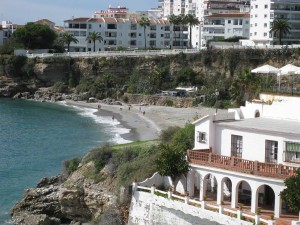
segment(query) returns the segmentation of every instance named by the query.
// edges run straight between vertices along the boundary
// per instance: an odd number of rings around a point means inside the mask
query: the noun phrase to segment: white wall
[[[253,40],[256,44],[260,45],[261,44],[270,44],[271,37],[269,39],[270,23],[272,21],[274,20],[270,18],[271,11],[270,13],[270,11],[271,5],[270,0],[251,0],[250,22],[250,40]],[[264,8],[266,4],[267,8]]]
[[[239,221],[236,219],[225,215],[221,215],[217,212],[213,212],[208,210],[202,210],[201,208],[175,201],[171,200],[144,192],[139,192],[135,191],[131,203],[128,225],[216,225],[220,224],[241,225],[248,225],[253,224],[245,221]]]
[[[194,149],[209,149],[211,146],[214,150],[214,143],[215,137],[214,130],[214,126],[212,122],[212,118],[211,116],[207,116],[207,117],[195,124],[195,142]],[[204,143],[198,142],[198,132],[205,132],[206,134],[206,143]]]
[[[224,155],[227,156],[231,156],[231,135],[238,135],[243,137],[243,149],[242,158],[245,159],[254,161],[265,162],[265,140],[271,140],[278,141],[278,163],[287,164],[283,162],[283,152],[285,148],[285,141],[295,142],[299,142],[299,138],[294,135],[282,135],[268,134],[250,131],[244,130],[239,130],[225,127],[221,125],[216,125],[216,141],[215,146],[216,154]]]

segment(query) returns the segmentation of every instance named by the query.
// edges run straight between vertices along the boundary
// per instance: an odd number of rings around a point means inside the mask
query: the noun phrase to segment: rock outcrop
[[[87,170],[94,169],[92,161],[77,170],[66,179],[63,174],[54,177],[42,179],[35,188],[26,190],[24,198],[11,209],[11,213],[14,225],[51,225],[84,223],[88,223],[92,220],[100,215],[107,209],[116,202],[116,196],[110,191],[110,187],[103,182],[95,183],[95,181],[84,176]]]

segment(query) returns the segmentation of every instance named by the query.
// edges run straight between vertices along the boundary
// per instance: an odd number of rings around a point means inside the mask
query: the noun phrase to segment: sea
[[[129,141],[122,138],[121,134],[127,133],[131,130],[120,127],[120,122],[109,117],[100,116],[96,114],[96,109],[71,106],[66,105],[64,102],[58,103],[39,102],[37,101],[5,99],[0,98],[0,224],[11,224],[10,209],[16,202],[22,199],[25,189],[34,187],[43,177],[52,176],[63,172],[62,162],[75,157],[83,157],[89,150],[100,146],[108,142],[113,143],[128,143]]]

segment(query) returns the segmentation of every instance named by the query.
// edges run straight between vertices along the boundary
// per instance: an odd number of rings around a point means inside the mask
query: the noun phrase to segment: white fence
[[[268,49],[272,50],[277,49],[293,49],[300,48],[300,45],[262,45],[250,46],[232,45],[213,45],[212,47],[216,49]]]
[[[155,186],[149,187],[138,186],[138,183],[133,183],[133,192],[145,192],[152,196],[156,198],[163,198],[179,202],[176,204],[183,204],[192,206],[197,207],[202,210],[212,213],[212,212],[216,213],[214,219],[218,220],[217,214],[218,215],[226,216],[231,219],[235,219],[240,222],[238,224],[248,225],[249,224],[254,224],[275,225],[275,221],[271,220],[267,220],[260,217],[260,215],[253,215],[245,213],[240,210],[236,210],[225,208],[224,206],[220,205],[209,204],[205,201],[201,201],[193,200],[186,196],[185,197],[178,195],[176,195],[169,191],[168,192],[157,190]]]
[[[169,55],[183,53],[189,54],[193,53],[197,53],[200,51],[197,49],[174,49],[172,50],[143,50],[123,51],[107,51],[87,52],[78,52],[58,53],[52,53],[32,54],[27,54],[25,55],[29,58],[42,57],[95,57],[122,56],[141,56],[162,55]]]

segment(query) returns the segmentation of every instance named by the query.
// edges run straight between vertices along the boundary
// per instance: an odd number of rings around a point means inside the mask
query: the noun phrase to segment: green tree
[[[147,48],[146,39],[146,28],[150,26],[150,20],[148,18],[142,17],[140,21],[139,20],[139,24],[142,28],[143,26],[144,32],[144,39],[145,49]]]
[[[22,43],[25,49],[44,49],[51,48],[53,43],[56,38],[56,33],[52,30],[46,25],[36,24],[31,22],[29,23],[28,23],[23,27],[17,29],[13,34],[13,38],[18,42]]]
[[[77,43],[79,42],[77,38],[73,35],[66,32],[65,33],[64,32],[60,38],[61,42],[66,45],[67,45],[68,53],[70,49],[70,45],[72,42],[76,44]]]
[[[296,172],[296,175],[288,178],[284,181],[286,187],[280,194],[281,197],[293,211],[298,212],[300,211],[300,168],[298,168]]]
[[[179,24],[179,17],[173,14],[171,16],[170,14],[169,21],[171,25],[172,23],[173,27],[173,34],[174,32],[173,36],[175,41],[175,45],[177,45],[176,42],[176,31],[175,26],[178,26]],[[173,44],[174,46],[174,43]]]
[[[176,74],[175,81],[176,81],[176,85],[184,85],[182,86],[189,85],[195,85],[196,78],[197,74],[192,68],[188,67],[182,69]]]
[[[180,44],[183,49],[184,44],[183,46],[183,30],[185,29],[183,29],[188,23],[185,17],[185,15],[181,14],[179,16],[178,14],[178,19],[180,27],[180,34],[181,40],[180,38],[181,43]]]
[[[186,15],[185,15],[184,19],[189,26],[189,30],[190,34],[189,43],[190,48],[192,48],[192,27],[200,23],[199,22],[199,21],[197,17],[193,14],[188,14]]]
[[[274,36],[277,36],[278,33],[279,40],[279,44],[282,45],[282,38],[284,34],[290,33],[290,30],[291,28],[287,20],[283,19],[275,19],[271,27],[270,31],[274,33]]]
[[[189,170],[189,165],[186,159],[186,157],[185,152],[182,151],[173,146],[161,144],[159,147],[159,152],[158,157],[155,161],[156,166],[158,171],[160,175],[164,176],[168,176],[171,178],[173,185],[175,191],[178,183],[182,176],[183,175],[187,174]]]
[[[172,146],[176,146],[177,149],[183,152],[186,152],[186,150],[191,149],[194,147],[194,139],[195,127],[193,124],[187,123],[184,128],[178,130],[174,135],[172,139]]]
[[[234,79],[230,88],[230,94],[234,101],[236,105],[240,105],[245,101],[251,100],[255,98],[259,94],[260,88],[260,81],[257,76],[256,76],[252,74],[248,71],[243,71],[239,76]]]
[[[99,32],[96,32],[94,31],[90,33],[89,34],[86,39],[88,41],[92,41],[93,43],[93,50],[95,53],[95,44],[98,39],[99,42],[103,41],[103,39]]]

